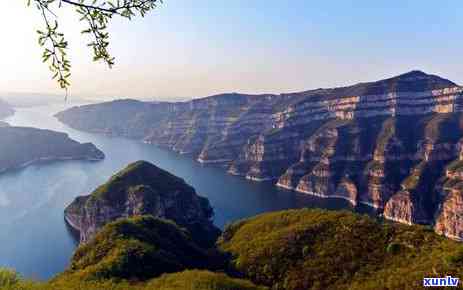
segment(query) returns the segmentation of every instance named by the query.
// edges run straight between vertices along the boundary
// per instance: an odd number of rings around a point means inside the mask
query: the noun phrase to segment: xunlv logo
[[[423,278],[423,286],[426,287],[457,287],[459,282],[459,278],[452,278],[451,276],[447,276],[444,278]]]

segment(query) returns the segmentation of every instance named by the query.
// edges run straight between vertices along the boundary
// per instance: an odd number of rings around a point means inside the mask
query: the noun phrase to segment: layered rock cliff
[[[461,209],[458,198],[445,187],[440,186],[448,177],[447,166],[462,159],[461,147],[463,134],[463,88],[448,80],[418,71],[413,71],[389,79],[332,89],[320,89],[291,94],[263,95],[226,94],[180,103],[150,103],[128,100],[72,108],[57,115],[59,120],[77,129],[94,132],[112,134],[138,139],[190,155],[204,163],[219,163],[227,166],[229,172],[254,180],[271,180],[281,187],[323,197],[345,198],[355,204],[366,204],[376,208],[387,218],[400,222],[434,224],[437,231],[454,238],[463,238],[463,232],[457,212]],[[452,192],[460,192],[458,188]]]
[[[0,123],[0,173],[7,170],[26,166],[30,164],[45,161],[70,160],[100,160],[104,158],[104,154],[97,148],[93,144],[89,143],[82,144],[72,139],[66,134],[48,130],[43,130],[32,128],[3,126]]]
[[[193,237],[198,244],[209,247],[213,245],[220,232],[212,223],[213,210],[207,199],[197,195],[194,189],[183,180],[145,161],[139,161],[129,165],[124,169],[116,174],[106,183],[102,185],[89,195],[76,198],[65,210],[65,218],[69,225],[80,232],[80,242],[85,242],[92,238],[102,226],[117,219],[135,216],[148,215],[171,220],[190,231]]]

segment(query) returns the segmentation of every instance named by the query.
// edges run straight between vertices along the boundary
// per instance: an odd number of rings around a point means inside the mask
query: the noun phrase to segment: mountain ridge
[[[318,196],[343,198],[355,205],[364,204],[377,208],[386,218],[406,223],[423,223],[435,225],[437,231],[453,238],[463,239],[463,224],[456,222],[454,217],[463,214],[463,207],[459,201],[462,194],[459,188],[463,175],[448,172],[447,165],[463,159],[463,88],[446,79],[419,71],[412,71],[391,78],[339,88],[311,90],[300,93],[274,95],[223,94],[181,103],[149,103],[129,101],[106,103],[72,108],[56,115],[60,121],[81,130],[133,138],[191,156],[202,163],[216,163],[225,166],[229,173],[257,181],[270,180],[280,187]]]

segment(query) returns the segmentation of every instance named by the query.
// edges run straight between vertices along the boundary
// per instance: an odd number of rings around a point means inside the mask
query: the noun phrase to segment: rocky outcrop
[[[139,161],[129,165],[124,169],[110,178],[108,182],[102,185],[89,195],[76,198],[65,210],[65,218],[69,225],[80,233],[80,241],[85,242],[92,238],[104,225],[120,218],[145,215],[151,215],[159,218],[168,219],[189,230],[194,237],[196,242],[204,246],[212,246],[220,232],[212,223],[213,210],[207,199],[197,195],[194,189],[183,180],[145,161]]]
[[[440,193],[442,202],[440,204],[436,214],[435,230],[439,233],[458,240],[463,240],[463,161],[460,159],[450,164],[446,169],[445,175],[437,187],[437,191]]]
[[[104,159],[104,154],[91,143],[82,144],[73,140],[66,134],[48,130],[42,130],[33,128],[2,126],[0,124],[0,173],[8,170],[27,166],[33,163],[47,161],[70,160],[100,160]]]
[[[446,175],[445,169],[450,163],[460,159],[463,134],[463,88],[448,80],[418,71],[413,71],[389,79],[332,89],[320,89],[288,94],[265,95],[226,94],[180,103],[147,103],[127,100],[72,108],[57,115],[59,120],[77,129],[94,132],[113,134],[135,138],[185,154],[189,154],[202,163],[218,163],[228,168],[229,173],[259,181],[271,180],[281,187],[323,197],[345,198],[355,204],[364,204],[377,208],[387,218],[401,222],[435,224],[438,211],[456,199],[448,199],[437,186]]]

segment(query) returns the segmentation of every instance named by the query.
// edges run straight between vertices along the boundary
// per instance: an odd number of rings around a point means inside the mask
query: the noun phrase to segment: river
[[[75,161],[65,161],[36,164],[20,170],[11,171],[0,175],[0,267],[12,267],[27,278],[46,279],[64,270],[76,246],[76,242],[63,221],[63,209],[77,196],[89,193],[113,174],[131,162],[139,160],[147,160],[172,173],[183,178],[196,189],[199,194],[208,197],[215,211],[215,224],[221,227],[233,221],[265,212],[291,208],[318,207],[334,209],[351,207],[346,201],[335,199],[324,199],[278,189],[270,183],[259,183],[246,180],[240,177],[228,175],[223,168],[212,166],[204,166],[190,158],[134,140],[87,133],[72,129],[56,120],[53,116],[56,112],[66,109],[68,104],[17,109],[16,114],[5,120],[14,126],[24,126],[55,130],[68,133],[70,137],[80,142],[92,142],[106,154],[106,160],[99,162]]]

